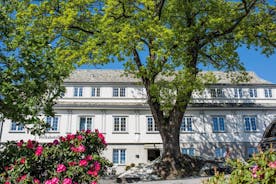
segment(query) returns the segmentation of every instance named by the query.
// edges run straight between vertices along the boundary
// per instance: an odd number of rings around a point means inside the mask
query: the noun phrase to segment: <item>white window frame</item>
[[[148,116],[146,117],[147,123],[147,132],[159,132],[158,128],[155,122],[153,117],[152,116]]]
[[[212,116],[212,128],[213,132],[226,132],[225,119],[225,117],[223,116]],[[217,126],[217,130],[215,130],[215,121],[214,121],[216,118]],[[223,126],[222,126],[221,122],[222,124],[221,120],[223,120]]]
[[[191,147],[187,148],[181,148],[181,152],[182,154],[186,154],[190,156],[195,156],[195,148]]]
[[[82,86],[77,86],[79,87],[74,87],[73,96],[76,97],[82,97],[83,95],[84,90]]]
[[[264,94],[265,98],[272,98],[272,89],[270,88],[265,88],[264,90]]]
[[[83,131],[90,130],[94,129],[93,128],[94,120],[93,116],[80,116],[79,119],[79,131],[85,130]],[[85,120],[84,125],[84,129],[80,129],[83,127],[81,127],[82,119],[84,119]],[[91,123],[90,128],[89,130],[88,123],[88,121],[92,121],[89,123]]]
[[[101,88],[99,87],[91,87],[91,97],[100,97],[101,95]]]
[[[11,120],[10,132],[25,132],[25,129],[23,124],[12,121]]]
[[[249,88],[248,93],[249,93],[249,97],[252,98],[257,98],[258,97],[257,90],[256,88]]]
[[[113,87],[113,97],[126,97],[126,88],[124,87]],[[118,92],[115,92],[116,91]]]
[[[253,132],[257,131],[258,127],[257,129],[257,117],[254,115],[248,115],[243,117],[244,127],[244,131],[247,132]],[[254,121],[251,120],[255,119],[254,120]]]
[[[113,132],[116,132],[123,133],[127,132],[127,120],[128,122],[127,116],[113,116]],[[124,121],[121,120],[125,119],[124,120]],[[117,120],[118,118],[118,122]]]
[[[195,131],[193,129],[193,118],[190,116],[184,116],[182,119],[181,125],[180,128],[180,132],[191,132]]]
[[[242,98],[243,96],[243,89],[241,88],[234,88],[234,97],[238,98]]]
[[[112,154],[112,160],[113,164],[118,165],[125,165],[126,163],[126,149],[113,149]],[[118,162],[117,159],[115,163],[115,152],[118,152]]]
[[[222,88],[210,88],[210,93],[212,98],[220,98],[224,97],[224,92]]]
[[[47,132],[59,132],[60,117],[61,116],[55,116],[53,117],[47,117],[45,118],[45,122],[48,124],[50,124],[50,126],[51,127],[47,128]],[[54,122],[55,124],[57,119],[56,131],[53,127],[54,124]]]

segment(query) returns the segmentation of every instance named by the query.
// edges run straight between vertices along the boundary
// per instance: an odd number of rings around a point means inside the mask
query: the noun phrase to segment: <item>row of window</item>
[[[113,97],[125,97],[126,95],[126,90],[125,88],[121,88],[115,87],[117,88],[113,88]],[[99,87],[91,87],[91,96],[94,97],[100,97],[101,95],[101,88]],[[83,95],[83,87],[74,87],[74,97],[82,97]]]
[[[238,98],[242,98],[246,96],[246,91],[247,93],[248,94],[250,98],[256,98],[258,97],[257,90],[256,88],[251,88],[247,89],[241,88],[234,88],[234,97]],[[210,91],[211,97],[225,97],[224,92],[225,91],[221,88],[211,88]],[[116,87],[114,88],[113,89],[113,97],[125,97],[126,95],[126,88],[120,88]],[[91,96],[94,97],[100,97],[101,95],[101,88],[99,87],[91,87]],[[77,97],[82,97],[83,95],[83,87],[74,87],[74,96]],[[270,88],[265,88],[264,91],[264,96],[267,98],[272,98],[272,89]]]
[[[120,164],[124,165],[126,162],[126,149],[113,149],[113,153],[112,158],[113,164]],[[219,158],[225,158],[226,154],[226,148],[222,147],[224,148],[215,148],[214,154],[215,158],[221,159]],[[195,156],[195,148],[191,147],[192,148],[181,148],[181,150],[182,154],[186,154],[191,156]],[[252,158],[253,154],[257,153],[257,148],[255,147],[248,147],[247,150],[247,156]]]
[[[234,88],[234,97],[238,98],[242,98],[246,96],[245,93],[246,93],[246,91],[250,98],[256,98],[258,97],[257,90],[256,88],[249,88],[247,92],[244,88]],[[224,92],[222,88],[211,88],[210,91],[211,97],[225,97]],[[272,98],[272,89],[268,88],[265,88],[264,91],[264,96],[267,98]]]
[[[125,116],[114,116],[113,119],[113,132],[127,132],[127,117]],[[212,124],[213,132],[224,132],[226,131],[225,126],[225,117],[223,116],[213,116],[212,119]],[[245,116],[243,117],[244,127],[244,131],[248,132],[257,130],[257,123],[256,116]],[[193,132],[194,130],[192,117],[183,117],[180,129],[181,132]],[[46,122],[51,127],[47,129],[50,132],[58,132],[59,128],[59,122],[61,117],[58,116],[54,117],[46,117]],[[85,130],[91,130],[93,126],[93,117],[80,117],[79,128],[80,131]],[[149,116],[147,116],[147,132],[158,132],[158,128],[156,123],[154,121],[153,117]],[[24,131],[24,127],[22,125],[15,122],[12,122],[10,131]]]

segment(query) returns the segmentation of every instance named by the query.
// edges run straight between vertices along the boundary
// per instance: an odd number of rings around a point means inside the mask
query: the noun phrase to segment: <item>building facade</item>
[[[45,121],[52,126],[44,136],[33,136],[17,123],[7,120],[3,123],[2,128],[1,142],[6,142],[12,140],[22,140],[34,139],[40,142],[48,142],[68,133],[74,133],[80,130],[97,129],[105,135],[108,146],[103,155],[115,164],[120,172],[124,170],[125,166],[134,163],[145,163],[156,159],[162,152],[162,141],[147,103],[146,92],[139,80],[123,75],[123,70],[76,70],[65,82],[66,92],[62,98],[58,100],[55,109],[56,114],[55,117],[45,117]],[[182,121],[180,137],[180,144],[182,153],[196,156],[200,156],[212,158],[222,158],[226,150],[230,148],[231,156],[247,158],[257,151],[257,146],[262,137],[263,132],[272,120],[276,118],[276,85],[262,79],[250,71],[251,80],[245,83],[232,84],[224,72],[213,72],[219,78],[218,82],[209,86],[201,93],[193,93],[192,99]]]

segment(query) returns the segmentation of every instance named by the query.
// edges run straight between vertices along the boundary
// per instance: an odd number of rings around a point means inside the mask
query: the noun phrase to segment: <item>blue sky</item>
[[[248,50],[248,49],[243,47],[238,50],[241,62],[243,62],[245,66],[248,71],[253,71],[260,77],[275,84],[276,84],[276,53],[268,58],[260,53],[260,51],[256,51],[253,49]],[[96,66],[98,67],[93,66],[89,66],[85,65],[80,67],[80,68],[85,69],[89,68],[110,69],[123,69],[123,67],[121,63],[112,63],[102,66]]]

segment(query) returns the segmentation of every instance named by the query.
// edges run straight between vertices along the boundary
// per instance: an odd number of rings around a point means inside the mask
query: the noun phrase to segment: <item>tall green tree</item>
[[[244,67],[240,61],[237,50],[241,46],[254,47],[259,49],[264,54],[268,56],[275,52],[276,34],[276,13],[275,6],[264,0],[244,0],[238,1],[216,0],[100,0],[51,0],[30,4],[28,8],[23,11],[17,13],[17,19],[30,21],[28,28],[37,34],[51,37],[55,44],[55,51],[57,60],[75,62],[80,63],[104,64],[115,61],[123,62],[127,73],[141,79],[142,83],[146,88],[149,106],[163,141],[163,159],[171,161],[167,167],[170,175],[181,175],[179,136],[181,122],[193,91],[200,88],[209,76],[200,76],[200,66],[211,66],[219,70],[230,71],[243,71]]]
[[[27,8],[28,4],[19,3],[16,1],[9,1],[1,0],[0,3],[0,87],[0,114],[2,121],[5,119],[10,119],[15,122],[22,124],[34,134],[41,134],[46,130],[47,125],[43,120],[42,115],[50,116],[54,115],[52,107],[55,103],[55,99],[61,96],[61,94],[64,90],[62,83],[63,79],[69,75],[71,66],[63,63],[56,62],[54,50],[53,51],[50,42],[49,35],[45,33],[37,34],[27,28],[29,23],[23,19],[17,19],[17,11],[19,12],[24,9]],[[37,28],[36,31],[43,31],[43,28]]]

